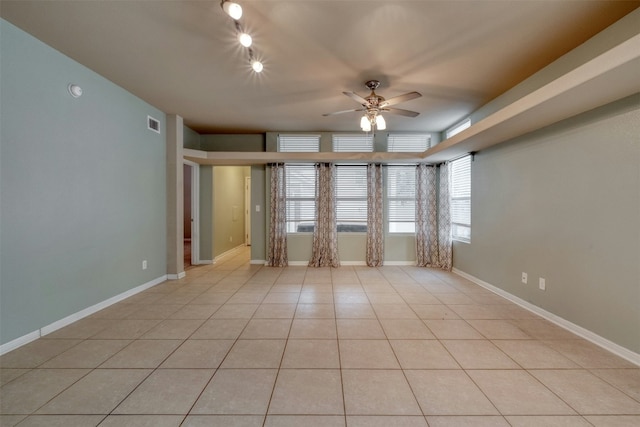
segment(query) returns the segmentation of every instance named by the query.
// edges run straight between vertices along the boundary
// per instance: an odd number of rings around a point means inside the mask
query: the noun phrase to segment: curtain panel
[[[439,172],[438,217],[438,266],[443,269],[449,271],[452,269],[452,248],[451,225],[450,196],[450,167],[448,162],[439,165]]]
[[[383,203],[382,166],[379,164],[367,164],[367,232],[366,255],[366,264],[371,267],[383,266],[384,250]]]
[[[334,164],[326,163],[316,164],[316,215],[313,236],[312,256],[308,265],[311,267],[340,267],[338,251],[336,211],[335,182],[336,168]]]
[[[416,256],[417,266],[424,267],[433,267],[451,270],[452,262],[450,211],[448,181],[448,165],[444,164],[438,167],[424,164],[418,164],[416,172]]]
[[[288,265],[287,244],[286,219],[286,190],[285,169],[284,164],[270,164],[270,220],[267,265],[271,267],[284,267]]]

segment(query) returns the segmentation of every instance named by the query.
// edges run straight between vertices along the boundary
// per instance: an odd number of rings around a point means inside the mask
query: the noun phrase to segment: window
[[[450,163],[451,210],[452,235],[453,239],[466,242],[470,242],[471,210],[471,156],[466,156]]]
[[[420,152],[425,151],[430,148],[431,138],[429,134],[389,134],[387,141],[387,152]]]
[[[286,207],[287,233],[306,232],[313,232],[315,213],[315,169],[313,164],[285,164]],[[320,135],[297,135],[283,134],[278,136],[278,152],[318,152],[320,145]]]
[[[332,147],[333,152],[373,152],[373,137],[369,135],[350,134],[340,135],[333,134],[332,139]]]
[[[315,213],[315,168],[313,164],[285,164],[286,208],[287,233],[304,232],[313,232]]]
[[[278,152],[319,152],[320,142],[320,135],[288,135],[278,135]]]
[[[470,127],[471,123],[470,118],[468,118],[463,121],[457,124],[448,130],[446,132],[446,137],[447,139],[452,137],[466,129]]]
[[[389,233],[415,233],[415,199],[416,169],[415,165],[389,165],[387,168],[387,213],[388,229]]]
[[[336,179],[335,183],[336,195],[336,216],[338,232],[367,232],[367,169],[366,165],[338,165],[336,168]]]

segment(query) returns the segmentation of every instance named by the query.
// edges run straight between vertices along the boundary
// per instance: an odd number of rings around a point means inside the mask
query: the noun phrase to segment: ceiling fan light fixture
[[[221,6],[225,12],[226,13],[232,18],[235,20],[239,20],[242,16],[242,7],[237,3],[226,0],[222,0]]]
[[[379,130],[385,130],[386,128],[386,122],[383,116],[381,115],[377,115],[375,119],[376,124],[376,128]]]
[[[360,122],[360,126],[363,132],[370,132],[372,128],[370,119],[365,115],[363,115]]]

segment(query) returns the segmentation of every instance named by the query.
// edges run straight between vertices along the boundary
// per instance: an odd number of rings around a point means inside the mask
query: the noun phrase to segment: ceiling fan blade
[[[390,113],[409,117],[415,117],[419,115],[419,113],[417,112],[412,111],[403,109],[393,108],[385,108],[381,111],[386,111]]]
[[[381,103],[380,107],[383,108],[403,102],[423,96],[419,93],[414,91],[388,99]]]
[[[361,104],[364,106],[366,106],[368,104],[367,100],[353,92],[343,92],[343,94],[351,98],[360,104]]]
[[[322,115],[324,116],[328,116],[346,113],[353,112],[364,111],[363,107],[359,109],[355,109],[345,110],[329,113],[326,113]]]

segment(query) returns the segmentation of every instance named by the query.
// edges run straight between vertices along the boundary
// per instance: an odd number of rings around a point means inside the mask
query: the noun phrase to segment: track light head
[[[237,3],[227,0],[222,0],[221,5],[223,9],[229,16],[235,20],[239,20],[242,16],[242,7]]]

